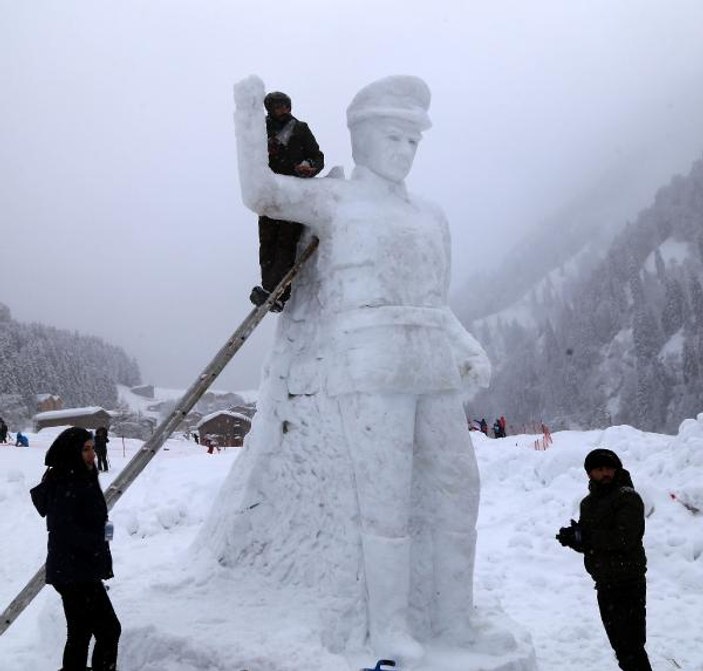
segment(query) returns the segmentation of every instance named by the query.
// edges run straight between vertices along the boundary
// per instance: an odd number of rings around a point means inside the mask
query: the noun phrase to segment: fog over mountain
[[[489,416],[507,414],[515,424],[544,421],[557,428],[572,427],[594,428],[624,423],[650,431],[674,432],[684,418],[695,415],[703,406],[703,158],[695,162],[687,176],[676,176],[653,196],[651,204],[607,244],[584,240],[581,248],[553,230],[561,256],[538,271],[529,265],[517,268],[514,277],[507,266],[502,276],[496,272],[494,285],[488,288],[487,305],[477,306],[475,314],[492,302],[499,310],[472,322],[480,341],[487,347],[495,366],[491,387],[481,392],[471,405],[472,413]],[[497,297],[501,286],[511,298],[501,302]]]

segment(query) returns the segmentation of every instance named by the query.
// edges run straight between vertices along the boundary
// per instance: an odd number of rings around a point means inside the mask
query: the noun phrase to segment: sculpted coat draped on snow
[[[486,384],[490,368],[484,352],[446,305],[450,271],[450,240],[446,219],[439,208],[407,192],[404,184],[424,129],[428,129],[429,88],[416,77],[391,77],[374,82],[358,93],[347,110],[355,165],[351,179],[320,178],[307,181],[273,174],[267,165],[262,82],[253,76],[235,86],[237,146],[241,187],[245,203],[260,215],[303,222],[320,241],[318,250],[294,285],[293,298],[279,318],[277,336],[263,375],[257,413],[246,447],[221,495],[221,508],[204,533],[222,563],[256,568],[279,583],[314,587],[320,598],[323,627],[323,636],[332,649],[363,642],[367,635],[379,654],[415,659],[424,653],[419,641],[441,638],[453,644],[470,645],[475,529],[479,497],[479,478],[461,401],[461,392]]]

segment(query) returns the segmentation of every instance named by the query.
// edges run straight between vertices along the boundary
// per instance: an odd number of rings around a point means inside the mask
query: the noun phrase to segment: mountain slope
[[[25,324],[13,320],[8,308],[0,303],[0,413],[13,429],[23,426],[34,411],[36,395],[43,393],[57,394],[62,397],[65,406],[101,405],[111,409],[117,405],[117,383],[133,386],[141,381],[137,362],[129,358],[124,351],[97,338],[38,324]]]
[[[477,335],[487,348],[495,366],[491,388],[477,396],[473,411],[488,416],[506,414],[516,423],[539,419],[560,427],[599,427],[614,423],[628,423],[646,430],[673,432],[683,418],[703,409],[703,192],[703,160],[695,163],[687,177],[678,176],[657,193],[653,203],[619,234],[599,260],[581,264],[574,258],[569,269],[548,275],[525,296],[502,311],[472,324]]]

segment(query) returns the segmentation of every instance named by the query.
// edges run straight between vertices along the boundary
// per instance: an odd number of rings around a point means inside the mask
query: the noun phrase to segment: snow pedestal
[[[390,77],[361,89],[347,111],[356,166],[351,179],[300,179],[275,175],[268,169],[262,109],[263,83],[252,77],[235,86],[237,144],[243,200],[258,213],[277,219],[303,221],[320,240],[318,251],[294,282],[293,295],[281,317],[262,380],[256,414],[244,451],[226,481],[200,543],[245,584],[257,584],[271,615],[296,602],[296,625],[275,621],[280,632],[307,621],[308,645],[357,664],[356,656],[395,658],[407,669],[443,668],[531,670],[533,658],[527,637],[513,635],[499,615],[473,613],[473,569],[480,483],[462,404],[462,393],[486,384],[490,367],[481,346],[464,329],[446,304],[450,272],[448,225],[441,209],[408,193],[404,184],[423,130],[428,129],[429,88],[416,77]]]
[[[324,635],[346,621],[324,622],[319,607],[320,599],[308,591],[289,587],[272,589],[264,581],[236,570],[210,568],[196,581],[192,574],[178,578],[173,572],[160,585],[146,577],[142,603],[135,599],[122,600],[119,615],[125,626],[120,644],[120,663],[123,668],[144,671],[243,671],[355,671],[373,667],[381,656],[367,645],[354,643],[336,653],[323,643]],[[438,642],[424,641],[425,654],[423,658],[409,662],[398,660],[397,671],[536,671],[537,667],[529,635],[506,618],[500,610],[480,608],[473,614],[474,642],[470,648],[459,648]],[[60,648],[62,626],[57,618],[55,648]],[[199,562],[195,568],[207,569]]]
[[[399,662],[397,668],[401,671],[537,671],[537,665],[534,651],[529,634],[513,622],[509,621],[501,611],[479,610],[472,617],[474,642],[464,648],[436,643],[425,644],[425,654],[423,658],[412,662]],[[356,671],[363,668],[373,668],[373,664],[368,664],[368,653],[365,655],[348,656],[348,664],[350,671]]]

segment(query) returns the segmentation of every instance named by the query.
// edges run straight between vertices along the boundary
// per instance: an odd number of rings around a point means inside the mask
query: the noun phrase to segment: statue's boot
[[[434,584],[435,588],[432,627],[434,635],[448,643],[460,647],[468,647],[476,640],[471,621],[473,606],[473,579],[476,543],[476,532],[469,533],[435,530],[433,534],[434,546],[433,562],[434,566]]]
[[[418,659],[424,655],[424,649],[409,632],[408,611],[410,584],[410,539],[406,537],[392,538],[362,534],[368,603],[369,629],[371,644],[378,656],[398,661]]]

